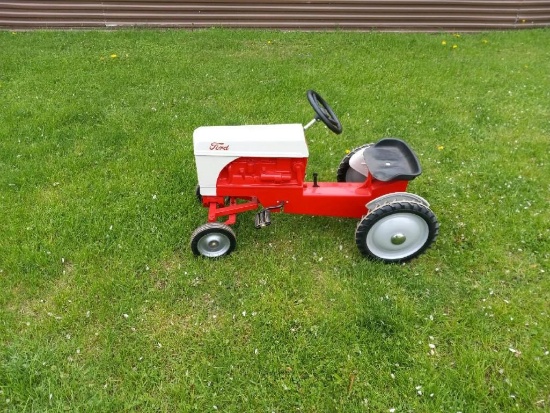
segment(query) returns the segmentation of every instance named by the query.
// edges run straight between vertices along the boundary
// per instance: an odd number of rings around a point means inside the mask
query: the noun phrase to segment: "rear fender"
[[[366,204],[367,210],[371,211],[391,202],[397,202],[402,201],[413,202],[421,204],[429,208],[429,203],[423,198],[415,194],[410,193],[406,192],[396,192],[388,194],[379,197],[373,200]]]

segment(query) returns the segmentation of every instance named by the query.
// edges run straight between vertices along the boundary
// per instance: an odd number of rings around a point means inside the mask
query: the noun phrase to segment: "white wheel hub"
[[[201,254],[201,255],[212,258],[213,257],[218,257],[224,255],[229,249],[231,245],[231,241],[228,236],[222,233],[218,232],[212,232],[205,235],[199,240],[197,244],[197,248]]]
[[[375,255],[383,259],[393,260],[402,259],[411,255],[421,249],[428,239],[429,235],[429,227],[425,220],[420,216],[410,213],[396,213],[387,216],[381,219],[374,224],[368,232],[366,239],[367,248]]]

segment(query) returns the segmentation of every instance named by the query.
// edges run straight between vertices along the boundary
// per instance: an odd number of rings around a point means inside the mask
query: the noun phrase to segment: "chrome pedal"
[[[260,229],[271,224],[271,212],[267,209],[265,209],[256,214],[255,221],[255,227],[256,229]]]

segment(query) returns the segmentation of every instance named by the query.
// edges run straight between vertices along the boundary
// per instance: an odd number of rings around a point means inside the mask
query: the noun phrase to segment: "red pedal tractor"
[[[271,224],[271,212],[355,218],[359,220],[355,233],[355,241],[360,252],[368,258],[388,262],[406,262],[425,251],[437,237],[439,224],[427,201],[420,196],[405,192],[409,182],[421,174],[421,167],[413,150],[403,140],[388,138],[354,149],[341,161],[337,173],[337,182],[318,182],[317,174],[313,174],[313,183],[304,181],[309,154],[304,131],[320,120],[335,134],[342,133],[342,125],[332,109],[320,95],[310,89],[307,97],[317,116],[306,125],[291,124],[199,127],[194,131],[193,140],[198,179],[197,195],[203,206],[208,208],[208,222],[195,230],[191,237],[191,249],[195,255],[213,258],[230,254],[236,247],[236,236],[230,225],[235,223],[238,214],[260,208],[255,219],[255,227],[260,228]]]

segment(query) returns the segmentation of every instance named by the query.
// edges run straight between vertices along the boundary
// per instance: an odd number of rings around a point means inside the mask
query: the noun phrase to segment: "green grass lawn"
[[[541,412],[550,410],[550,213],[550,30],[461,34],[304,33],[213,29],[201,31],[0,32],[0,411],[157,412],[215,411],[238,412]],[[307,122],[314,116],[304,94],[310,87],[321,93],[339,115],[345,132],[337,137],[319,124],[307,132],[310,153],[308,177],[318,171],[320,180],[334,180],[338,163],[347,150],[389,135],[403,138],[417,151],[425,173],[410,184],[409,190],[428,199],[441,224],[439,239],[427,253],[405,265],[387,265],[363,259],[354,243],[355,220],[273,214],[272,226],[260,231],[253,229],[253,212],[240,215],[235,228],[239,247],[229,258],[211,261],[192,257],[188,236],[206,220],[206,210],[196,203],[192,132],[197,126]]]

